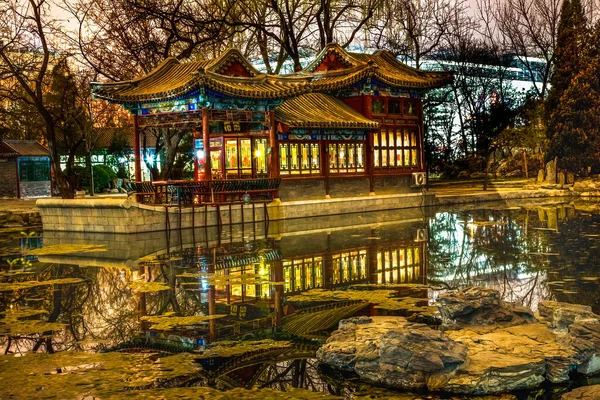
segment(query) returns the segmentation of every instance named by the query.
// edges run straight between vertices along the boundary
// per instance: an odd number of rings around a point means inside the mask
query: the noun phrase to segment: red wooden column
[[[271,149],[268,159],[268,166],[269,174],[271,178],[280,178],[279,163],[279,149],[277,141],[276,124],[275,115],[274,111],[268,111],[270,125],[269,134],[269,146]]]
[[[202,108],[202,133],[204,148],[204,169],[205,167],[204,180],[210,182],[212,179],[212,172],[210,154],[209,124],[209,110],[206,108]]]
[[[367,138],[366,159],[366,169],[368,174],[369,180],[370,194],[374,195],[374,146],[373,135],[378,133],[376,131],[366,131]],[[372,119],[372,96],[363,96],[363,115],[368,118]]]
[[[141,153],[140,138],[139,117],[136,112],[134,115],[134,159],[135,181],[142,181],[141,160]]]
[[[281,326],[281,322],[283,315],[283,309],[284,285],[276,285],[272,290],[271,294],[273,302],[274,302],[275,314],[274,326],[277,327]],[[280,260],[276,260],[271,263],[271,271],[270,278],[275,282],[284,282],[283,266],[283,262]]]
[[[425,165],[424,140],[424,134],[425,136],[424,127],[424,121],[423,106],[421,100],[417,98],[417,109],[419,119],[418,126],[418,131],[419,139],[418,137],[419,142],[418,142],[420,157],[419,167],[421,171],[425,171]]]

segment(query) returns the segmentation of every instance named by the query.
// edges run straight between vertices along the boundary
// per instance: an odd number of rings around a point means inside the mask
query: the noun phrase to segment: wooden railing
[[[211,204],[221,204],[263,202],[269,202],[277,197],[280,179],[262,178],[258,179],[220,180],[207,182],[203,181],[169,181],[135,182],[129,187],[135,192],[138,202],[145,203],[174,205],[183,206]]]

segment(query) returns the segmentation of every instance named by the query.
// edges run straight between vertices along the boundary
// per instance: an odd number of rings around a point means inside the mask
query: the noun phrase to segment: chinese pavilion
[[[188,129],[194,133],[195,180],[281,178],[280,197],[285,200],[311,198],[356,196],[372,193],[385,194],[409,191],[414,173],[424,172],[423,137],[423,112],[420,97],[425,90],[445,85],[452,80],[451,73],[420,71],[399,62],[390,52],[381,50],[371,54],[349,53],[336,44],[329,44],[304,71],[288,75],[270,75],[258,72],[237,50],[229,49],[216,59],[182,63],[174,58],[167,59],[145,76],[129,81],[91,84],[94,97],[121,104],[134,114],[135,128],[136,180],[141,180],[141,145],[146,129],[158,127]]]

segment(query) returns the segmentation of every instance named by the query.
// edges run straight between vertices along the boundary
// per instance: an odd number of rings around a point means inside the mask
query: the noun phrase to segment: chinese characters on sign
[[[223,131],[226,133],[237,133],[242,131],[241,123],[238,121],[224,121],[223,124]]]

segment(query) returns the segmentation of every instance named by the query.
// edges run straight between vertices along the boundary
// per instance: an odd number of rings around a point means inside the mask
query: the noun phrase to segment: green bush
[[[94,181],[94,193],[101,193],[104,188],[109,188],[111,183],[117,176],[113,169],[106,165],[93,165]],[[73,170],[77,177],[77,190],[85,190],[89,192],[90,188],[90,174],[88,168],[78,166],[73,168]]]

